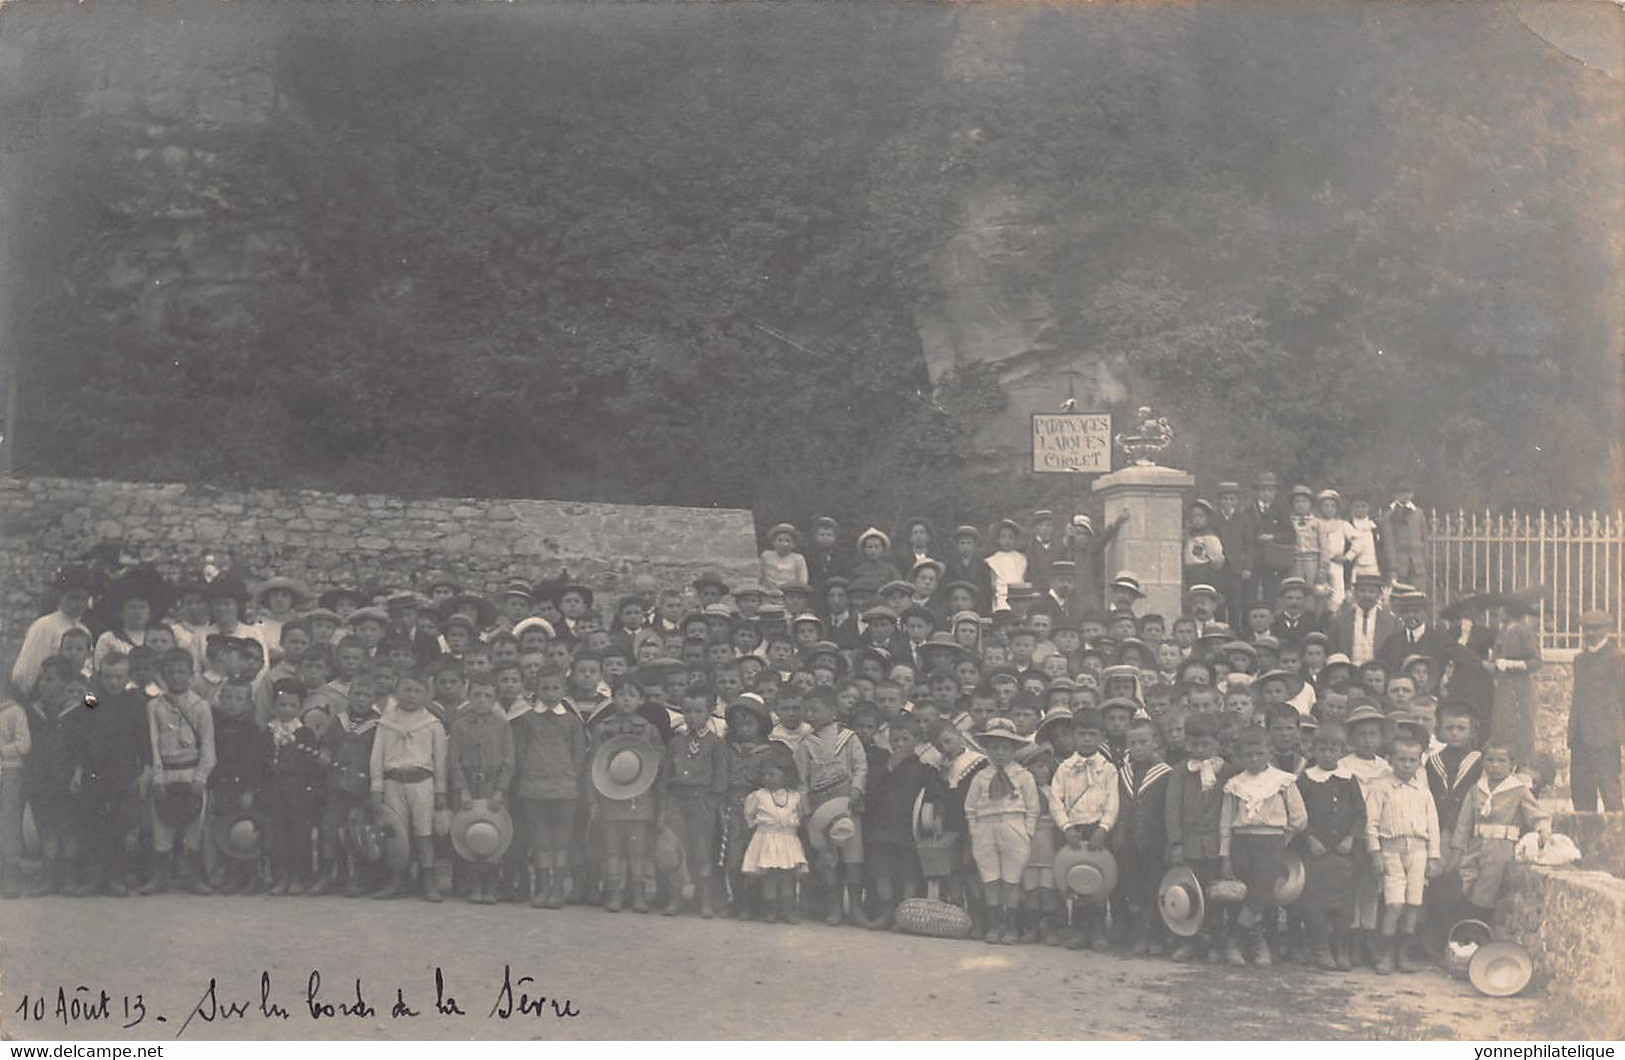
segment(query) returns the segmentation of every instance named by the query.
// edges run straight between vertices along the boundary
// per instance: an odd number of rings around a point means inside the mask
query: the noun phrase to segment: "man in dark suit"
[[[1571,755],[1571,789],[1574,808],[1579,811],[1595,811],[1599,794],[1605,810],[1615,812],[1622,809],[1621,768],[1621,745],[1625,740],[1625,718],[1621,714],[1625,698],[1625,658],[1614,638],[1615,620],[1604,611],[1590,611],[1581,616],[1583,644],[1573,663],[1573,689],[1567,740]]]
[[[1397,617],[1379,603],[1384,582],[1380,575],[1361,574],[1355,580],[1352,596],[1328,622],[1326,631],[1330,639],[1332,652],[1346,655],[1356,668],[1374,658],[1391,635],[1399,630],[1401,625]],[[1435,660],[1435,667],[1443,667],[1442,660]]]
[[[1443,666],[1440,660],[1446,659],[1450,652],[1451,642],[1443,633],[1429,625],[1427,594],[1418,589],[1396,587],[1390,598],[1399,612],[1402,627],[1386,639],[1379,650],[1377,659],[1391,676],[1398,673],[1405,658],[1411,655],[1422,655],[1434,661],[1433,673],[1427,693],[1435,694]]]
[[[1278,479],[1272,472],[1264,471],[1256,476],[1253,485],[1254,496],[1243,511],[1250,547],[1247,560],[1244,564],[1251,572],[1250,584],[1246,587],[1247,599],[1241,603],[1249,603],[1257,599],[1273,599],[1278,591],[1283,572],[1269,570],[1266,558],[1266,544],[1295,544],[1296,537],[1287,508],[1278,501]]]
[[[1212,529],[1220,540],[1227,563],[1214,586],[1223,596],[1225,603],[1224,613],[1219,617],[1238,630],[1245,626],[1246,608],[1255,597],[1249,593],[1255,572],[1253,568],[1254,543],[1250,535],[1250,525],[1247,513],[1240,503],[1240,484],[1233,481],[1224,481],[1216,484],[1217,506],[1212,518]]]
[[[1271,633],[1283,647],[1299,647],[1304,636],[1311,632],[1324,632],[1324,615],[1307,612],[1308,586],[1302,577],[1290,576],[1281,580],[1277,594],[1278,602],[1277,614],[1271,626]]]

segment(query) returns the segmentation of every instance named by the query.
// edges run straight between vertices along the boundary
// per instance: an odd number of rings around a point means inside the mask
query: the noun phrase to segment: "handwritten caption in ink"
[[[210,978],[195,1002],[180,1020],[156,1011],[143,993],[110,991],[85,985],[63,986],[38,994],[26,993],[10,1011],[24,1023],[51,1023],[67,1028],[106,1022],[127,1030],[149,1024],[179,1024],[173,1036],[178,1039],[195,1027],[255,1021],[274,1023],[300,1019],[315,1021],[436,1018],[535,1019],[562,1020],[579,1018],[583,1013],[571,999],[543,994],[533,976],[515,975],[510,965],[504,964],[500,986],[482,993],[479,1005],[461,1001],[449,988],[442,968],[434,969],[432,999],[427,990],[410,998],[406,986],[395,985],[392,1001],[355,977],[335,992],[325,983],[319,969],[310,971],[301,994],[291,998],[277,989],[269,970],[259,973],[257,998],[229,995],[217,976]]]

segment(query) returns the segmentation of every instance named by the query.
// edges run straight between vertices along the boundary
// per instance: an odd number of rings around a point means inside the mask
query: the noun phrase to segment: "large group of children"
[[[251,586],[234,572],[172,581],[138,566],[98,589],[83,568],[58,572],[55,609],[30,627],[0,711],[0,895],[196,892],[445,897],[665,913],[897,927],[899,903],[927,892],[921,821],[949,843],[946,868],[933,856],[930,891],[967,909],[978,938],[1266,965],[1286,954],[1327,969],[1406,969],[1441,950],[1450,924],[1493,908],[1524,832],[1550,833],[1530,767],[1534,742],[1501,686],[1539,665],[1518,597],[1435,632],[1427,602],[1370,543],[1367,511],[1334,528],[1316,524],[1312,555],[1302,520],[1259,491],[1238,513],[1234,484],[1222,483],[1220,505],[1194,503],[1181,614],[1152,615],[1133,572],[1104,576],[1102,552],[1123,518],[1096,534],[1090,517],[1075,516],[1058,540],[1052,513],[997,523],[990,548],[970,525],[941,542],[925,519],[859,534],[849,552],[834,519],[770,529],[757,580],[732,584],[712,571],[679,590],[640,575],[605,609],[593,588],[566,577],[478,594],[450,573],[423,572],[410,587],[310,589],[282,576]],[[1619,805],[1619,656],[1609,615],[1585,616],[1592,680],[1577,684],[1573,716],[1604,802]],[[1172,934],[1158,903],[1166,872],[1186,865],[1203,888],[1245,882],[1239,903],[1210,902],[1200,931]],[[476,807],[513,830],[499,852],[453,841],[456,821]],[[381,818],[400,822],[406,857],[369,858],[354,832]],[[1109,856],[1115,887],[1077,894],[1057,862]],[[253,814],[252,850],[225,850],[221,824]],[[1307,881],[1290,905],[1276,905],[1294,855]],[[37,864],[31,881],[22,874],[25,822]],[[1270,561],[1271,544],[1293,545],[1292,563]],[[1325,525],[1340,499],[1323,491]],[[1237,539],[1225,522],[1252,519]]]

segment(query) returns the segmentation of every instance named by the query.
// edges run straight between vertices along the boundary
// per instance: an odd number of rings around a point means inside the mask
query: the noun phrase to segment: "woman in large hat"
[[[96,640],[93,655],[95,665],[99,669],[104,658],[113,650],[126,654],[145,643],[146,629],[150,623],[166,614],[173,602],[174,594],[169,582],[154,568],[148,566],[131,569],[114,581],[100,604],[111,619],[109,626]]]
[[[1541,667],[1541,648],[1533,620],[1540,612],[1545,589],[1537,587],[1504,596],[1495,604],[1495,618],[1501,625],[1489,658],[1483,664],[1485,671],[1494,673],[1495,683],[1490,732],[1490,740],[1511,750],[1515,761],[1527,764],[1535,751],[1538,702],[1533,675]]]

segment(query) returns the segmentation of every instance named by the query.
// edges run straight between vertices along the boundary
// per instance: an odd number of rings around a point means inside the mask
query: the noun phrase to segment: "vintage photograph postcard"
[[[0,6],[0,1036],[8,1042],[166,1043],[823,1039],[1336,1042],[1564,1041],[1625,1036],[1625,599],[1625,147],[1625,11],[1609,0],[1066,3],[826,0],[325,3],[300,0],[11,0]]]

